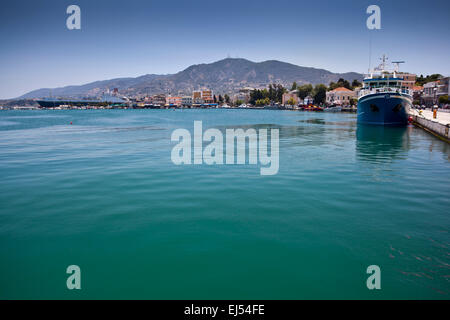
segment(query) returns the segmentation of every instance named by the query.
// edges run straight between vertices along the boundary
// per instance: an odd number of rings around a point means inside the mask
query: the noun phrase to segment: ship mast
[[[384,53],[382,57],[382,58],[379,59],[383,61],[382,62],[379,67],[380,70],[383,74],[386,70],[386,62],[388,58],[387,57]]]
[[[373,70],[369,70],[370,76],[370,78],[373,78],[373,74],[377,72],[379,72],[381,73],[381,77],[384,77],[384,73],[386,70],[386,62],[388,59],[386,55],[384,53],[381,59],[380,57],[381,62],[382,61],[376,68],[375,66]]]
[[[405,63],[405,61],[393,61],[392,63],[396,65],[395,69],[394,70],[394,78],[396,77],[396,73],[400,72],[399,71],[399,65],[403,63]]]

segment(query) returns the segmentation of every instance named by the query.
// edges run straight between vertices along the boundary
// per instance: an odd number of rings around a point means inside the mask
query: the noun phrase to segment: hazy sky
[[[383,1],[369,0],[311,1],[293,0],[260,1],[252,0],[125,0],[53,0],[3,1],[0,13],[0,98],[13,98],[35,89],[87,83],[92,81],[123,77],[132,77],[150,73],[162,74],[178,72],[193,64],[213,62],[230,56],[244,58],[257,62],[274,59],[301,65],[327,69],[334,72],[367,72],[369,57],[369,37],[372,37],[372,62],[384,52],[393,60],[400,59],[405,60],[404,70],[420,74],[440,73],[450,75],[450,35],[450,0],[389,0]],[[374,3],[381,7],[382,30],[369,31],[366,26],[366,8]],[[66,9],[71,3],[81,7],[81,30],[68,30],[66,26]]]

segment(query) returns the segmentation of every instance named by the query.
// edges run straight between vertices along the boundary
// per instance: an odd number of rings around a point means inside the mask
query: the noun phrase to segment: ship
[[[62,106],[71,106],[75,107],[88,106],[95,106],[118,105],[124,105],[128,102],[121,98],[115,96],[109,95],[104,95],[99,99],[81,99],[47,98],[35,100],[41,108],[54,108]]]
[[[413,91],[406,86],[406,82],[399,72],[399,64],[405,62],[401,61],[392,62],[397,65],[393,71],[386,70],[386,65],[387,57],[383,55],[381,64],[373,70],[369,70],[369,74],[363,79],[363,86],[358,95],[357,118],[358,124],[380,125],[391,126],[403,126],[408,124],[408,114],[409,110],[412,106],[413,96]]]

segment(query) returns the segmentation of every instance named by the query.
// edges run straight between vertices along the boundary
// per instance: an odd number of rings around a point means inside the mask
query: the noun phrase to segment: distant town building
[[[203,90],[195,91],[194,91],[192,95],[192,104],[194,105],[213,104],[214,102],[214,98],[213,91],[208,89]]]
[[[428,106],[431,106],[437,103],[437,93],[439,81],[433,81],[424,84],[423,89],[422,99],[422,104],[424,104]]]
[[[450,93],[449,80],[450,78],[448,77],[444,77],[439,80],[438,88],[437,93],[438,97],[442,96],[443,95],[449,95]]]
[[[194,106],[199,105],[203,105],[205,103],[203,99],[201,98],[195,97],[194,99],[193,97],[192,105]]]
[[[239,94],[235,94],[232,98],[232,100],[234,103],[238,101],[242,101],[244,103],[248,103],[250,99],[250,95],[242,93],[237,93]]]
[[[152,105],[156,105],[163,106],[166,104],[166,95],[164,94],[158,94],[150,97],[149,101]]]
[[[294,90],[287,93],[284,93],[282,96],[282,103],[283,105],[287,105],[289,100],[293,99],[294,100],[296,105],[300,104],[299,103],[298,91],[296,90]]]
[[[398,77],[403,78],[403,86],[409,89],[413,89],[413,88],[415,85],[416,80],[416,76],[415,74],[405,73],[400,73],[399,72]]]
[[[440,97],[446,95],[450,95],[449,81],[449,77],[445,77],[435,81],[426,83],[423,87],[422,103],[428,106],[430,106],[438,103]]]
[[[239,93],[249,94],[253,91],[257,90],[256,88],[250,87],[246,87],[239,89]]]
[[[234,102],[241,101],[244,103],[248,103],[250,99],[250,96],[251,92],[255,91],[257,89],[250,87],[246,87],[239,89],[237,94],[236,94],[232,97],[232,101]]]
[[[180,97],[175,97],[169,96],[167,97],[166,98],[166,105],[173,106],[181,106],[182,104],[182,98]]]
[[[193,102],[192,96],[183,96],[182,99],[182,105],[185,106],[190,106],[188,107],[192,106]]]
[[[303,101],[303,105],[309,105],[314,104],[314,100],[313,97],[309,96],[308,96],[306,97],[305,97]]]
[[[202,96],[202,100],[203,99],[205,103],[212,103],[214,102],[213,95],[213,91],[211,90],[202,90],[201,92]]]
[[[357,93],[356,92],[351,90],[344,87],[340,87],[326,93],[326,103],[328,104],[349,105],[351,104],[351,100],[357,97]]]
[[[203,98],[202,97],[202,92],[200,91],[193,91],[192,95],[192,99],[194,100]]]
[[[423,94],[424,87],[422,86],[413,86],[412,91],[413,89],[413,99],[415,100],[419,100],[419,102]]]
[[[245,94],[237,94],[233,96],[232,100],[233,102],[242,101],[244,103],[248,103],[250,99],[250,96]]]

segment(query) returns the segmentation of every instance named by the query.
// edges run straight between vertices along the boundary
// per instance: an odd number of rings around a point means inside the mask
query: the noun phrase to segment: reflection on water
[[[313,124],[329,126],[337,126],[352,127],[356,124],[355,123],[354,121],[330,121],[325,119],[319,118],[312,118],[310,119],[305,119],[297,120],[297,122],[302,123]]]
[[[326,123],[327,122],[323,119],[319,118],[314,118],[312,119],[305,119],[297,120],[298,122],[305,123],[318,124],[325,125]]]
[[[358,125],[356,132],[357,141],[356,142],[356,154],[358,159],[374,163],[388,163],[395,159],[404,159],[407,155],[410,143],[407,127],[388,127],[380,126]]]

